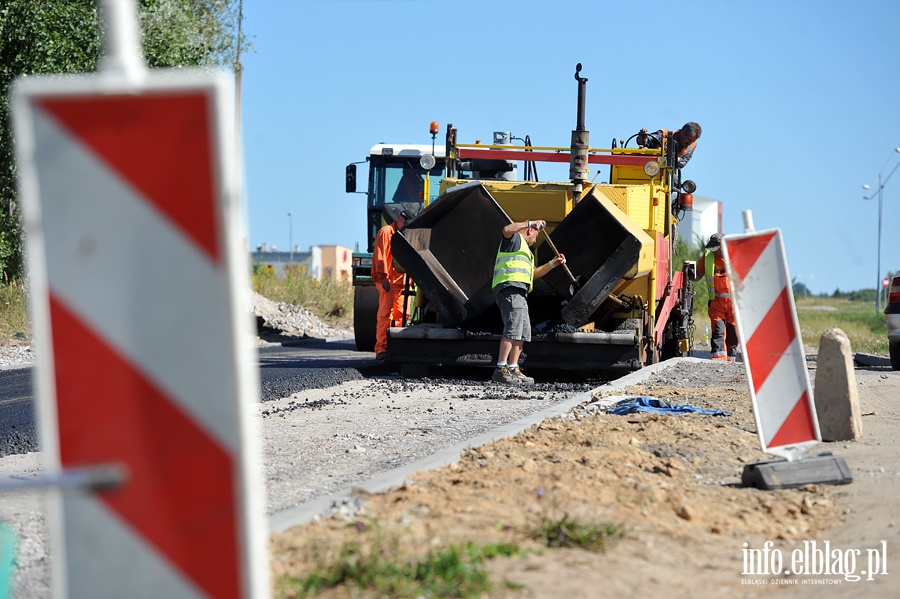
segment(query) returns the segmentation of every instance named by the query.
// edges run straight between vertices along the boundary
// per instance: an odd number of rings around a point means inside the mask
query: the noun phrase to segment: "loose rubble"
[[[23,367],[33,364],[36,359],[35,353],[31,345],[13,345],[11,346],[0,346],[0,368],[5,369]]]
[[[306,308],[282,302],[276,302],[252,291],[252,310],[257,322],[257,327],[260,338],[264,340],[275,340],[287,337],[299,337],[332,338],[352,335],[352,330],[348,328],[331,326],[322,321]]]

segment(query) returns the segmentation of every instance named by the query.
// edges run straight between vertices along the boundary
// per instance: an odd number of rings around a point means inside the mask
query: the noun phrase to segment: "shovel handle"
[[[546,240],[554,253],[558,258],[560,255],[555,245],[552,241],[545,229],[542,229]],[[562,265],[566,273],[572,282],[576,282],[576,279],[568,267],[564,262]]]

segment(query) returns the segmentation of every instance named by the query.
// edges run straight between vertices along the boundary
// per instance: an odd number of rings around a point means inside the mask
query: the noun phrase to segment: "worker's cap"
[[[709,240],[705,247],[709,250],[714,251],[718,250],[722,244],[723,237],[721,233],[715,233],[711,235]]]
[[[385,222],[392,223],[402,217],[408,221],[414,216],[414,209],[398,204],[389,204],[384,207]]]

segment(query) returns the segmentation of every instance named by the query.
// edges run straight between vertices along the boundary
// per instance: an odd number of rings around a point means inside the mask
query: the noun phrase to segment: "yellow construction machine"
[[[558,268],[536,281],[528,300],[533,330],[532,341],[525,344],[523,365],[531,370],[549,369],[593,373],[636,370],[649,363],[690,353],[693,322],[692,262],[674,271],[678,218],[691,208],[695,183],[682,180],[677,164],[675,142],[658,149],[627,148],[629,140],[605,149],[591,148],[584,124],[585,79],[578,64],[575,75],[578,85],[577,123],[568,148],[532,146],[526,137],[524,145],[512,145],[510,133],[497,132],[491,145],[457,143],[457,129],[448,124],[445,147],[427,157],[424,145],[409,166],[422,180],[421,209],[393,239],[393,257],[415,283],[412,318],[389,329],[387,360],[411,372],[430,366],[494,366],[502,325],[491,287],[494,261],[505,224],[542,218],[548,225],[534,250],[538,265],[561,253],[567,257],[566,268]],[[569,181],[558,182],[536,181],[538,162],[569,162]],[[371,183],[379,177],[370,173],[369,206],[374,226],[390,220],[390,202],[379,204]],[[609,165],[609,181],[590,180],[590,164]],[[371,324],[361,324],[374,330],[374,308],[371,299],[356,305],[368,311]],[[367,285],[364,275],[354,279],[358,292]],[[525,180],[517,180],[518,165],[524,164]],[[356,336],[361,350],[369,343]],[[414,197],[403,203],[404,209],[416,202]]]

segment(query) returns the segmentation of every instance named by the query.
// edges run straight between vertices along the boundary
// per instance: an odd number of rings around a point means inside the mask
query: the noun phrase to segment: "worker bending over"
[[[646,128],[642,129],[636,138],[639,146],[650,148],[658,148],[665,143],[667,147],[670,138],[676,145],[677,166],[682,169],[691,158],[696,147],[696,141],[700,138],[702,131],[700,125],[694,122],[687,122],[680,130],[674,131],[662,129],[652,133],[648,133]]]
[[[492,376],[493,381],[509,384],[534,384],[534,378],[525,376],[518,364],[525,341],[531,341],[531,329],[527,298],[527,294],[531,291],[534,279],[543,277],[554,268],[565,263],[565,257],[561,254],[542,266],[535,268],[533,252],[529,249],[536,242],[539,232],[546,227],[546,222],[541,220],[510,223],[503,228],[494,268],[492,288],[503,319],[504,326],[499,351],[497,367]]]
[[[701,260],[693,280],[698,280],[705,276],[709,295],[708,313],[711,323],[711,359],[735,361],[738,341],[735,316],[730,289],[730,285],[726,272],[722,245],[723,241],[721,233],[715,233],[709,238],[703,260]]]
[[[403,296],[402,292],[405,286],[405,274],[397,270],[394,265],[392,254],[391,244],[394,234],[405,226],[410,217],[406,210],[402,210],[392,223],[381,228],[376,234],[371,271],[379,296],[379,301],[377,315],[375,352],[377,360],[383,361],[387,356],[387,340],[388,328],[394,323],[401,323],[404,318]]]

